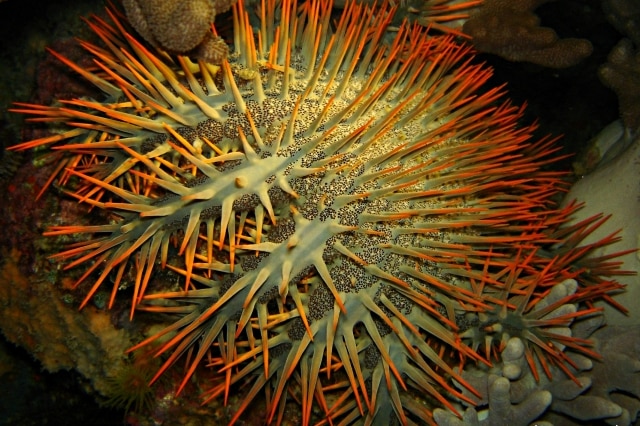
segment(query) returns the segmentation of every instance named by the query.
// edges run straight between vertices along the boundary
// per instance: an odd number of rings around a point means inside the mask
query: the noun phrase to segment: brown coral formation
[[[620,114],[626,128],[637,131],[640,127],[640,52],[634,49],[632,43],[629,39],[623,39],[613,48],[608,57],[608,62],[599,69],[599,75],[603,83],[614,91],[618,98]]]
[[[629,39],[622,39],[609,53],[608,61],[599,70],[600,78],[605,85],[614,91],[618,97],[618,102],[621,118],[627,128],[632,130],[636,130],[640,128],[640,52],[634,50],[633,45]]]
[[[640,3],[636,0],[603,0],[603,9],[608,21],[617,29],[628,38],[620,41],[610,52],[607,63],[600,68],[599,73],[601,81],[615,92],[618,97],[620,115],[626,128],[632,131],[640,130],[640,50]]]
[[[234,4],[236,0],[193,0],[189,1],[173,0],[122,0],[128,18],[133,26],[143,38],[153,45],[173,53],[189,55],[210,63],[220,63],[227,55],[228,49],[222,40],[212,35],[209,29],[217,14],[227,11]]]
[[[492,53],[514,62],[529,62],[550,68],[565,68],[576,64],[591,54],[593,47],[588,40],[573,38],[560,39],[553,29],[539,26],[540,20],[533,12],[537,7],[552,0],[486,0],[483,5],[473,12],[470,18],[463,26],[463,31],[472,37],[473,45],[481,52]]]
[[[602,7],[607,19],[620,33],[624,34],[632,40],[636,45],[640,45],[640,3],[636,0],[603,0]]]

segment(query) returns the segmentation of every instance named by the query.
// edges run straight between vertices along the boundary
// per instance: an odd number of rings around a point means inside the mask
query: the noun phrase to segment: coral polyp
[[[565,187],[560,173],[547,168],[557,157],[553,139],[531,141],[532,127],[518,127],[522,109],[502,100],[502,89],[481,90],[492,71],[471,61],[470,49],[456,43],[452,36],[434,35],[417,26],[401,25],[391,37],[387,30],[395,10],[387,5],[376,8],[349,3],[333,23],[331,2],[316,0],[303,3],[263,1],[257,11],[259,26],[255,30],[241,0],[233,9],[234,39],[230,57],[217,66],[152,49],[131,36],[121,15],[109,11],[111,22],[95,17],[88,22],[104,44],[81,43],[94,58],[97,70],[87,70],[56,53],[61,60],[105,93],[104,100],[72,99],[53,106],[22,104],[15,109],[40,121],[66,123],[67,129],[53,136],[20,144],[18,150],[50,145],[61,163],[52,177],[72,197],[104,213],[109,223],[55,225],[46,235],[79,235],[76,244],[53,256],[70,268],[85,267],[76,285],[88,288],[82,306],[110,282],[112,306],[121,287],[132,286],[131,318],[137,310],[175,315],[174,324],[135,346],[132,351],[163,341],[155,353],[167,357],[153,381],[183,356],[189,360],[179,392],[203,364],[219,371],[221,379],[205,396],[227,400],[233,389],[245,389],[246,398],[230,421],[235,423],[260,392],[266,395],[269,422],[282,422],[286,401],[298,401],[304,425],[319,415],[331,421],[374,423],[431,421],[431,409],[442,405],[456,412],[455,399],[473,403],[453,382],[477,394],[454,367],[467,363],[489,363],[514,333],[525,340],[530,365],[553,363],[569,373],[564,347],[592,355],[588,341],[574,338],[560,328],[598,311],[590,305],[621,287],[606,277],[618,271],[610,259],[592,259],[588,269],[576,263],[597,246],[615,241],[615,235],[592,246],[579,247],[580,236],[598,222],[596,217],[573,228],[562,227],[577,206],[557,209],[551,199]],[[578,282],[573,290],[543,309],[534,304],[570,277]],[[180,277],[180,288],[153,283],[161,267]]]

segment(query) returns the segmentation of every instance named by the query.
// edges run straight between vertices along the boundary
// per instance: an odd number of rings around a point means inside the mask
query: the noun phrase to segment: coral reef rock
[[[107,379],[113,370],[123,366],[127,358],[125,352],[133,342],[133,336],[123,329],[117,330],[111,324],[110,313],[91,307],[79,313],[73,308],[71,299],[65,298],[60,292],[50,289],[55,284],[44,278],[37,282],[30,281],[19,269],[20,255],[17,250],[3,253],[0,268],[0,312],[2,319],[2,332],[8,340],[25,348],[50,372],[62,370],[74,369],[89,380],[89,390],[103,395],[108,393],[109,386]]]

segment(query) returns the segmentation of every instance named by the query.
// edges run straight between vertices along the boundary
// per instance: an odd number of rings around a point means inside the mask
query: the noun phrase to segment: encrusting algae
[[[188,362],[179,393],[200,368],[212,368],[220,377],[205,394],[206,401],[241,391],[246,397],[229,422],[235,423],[260,393],[267,399],[268,423],[282,423],[286,401],[299,402],[303,425],[317,418],[344,424],[433,423],[431,411],[438,406],[457,412],[457,401],[473,402],[468,393],[480,395],[453,367],[494,361],[511,336],[522,339],[527,362],[537,378],[555,366],[573,378],[568,350],[596,357],[587,340],[570,336],[572,321],[599,313],[591,302],[602,299],[616,305],[610,296],[622,287],[610,278],[621,272],[613,258],[586,258],[596,248],[616,241],[615,234],[588,246],[579,242],[605,219],[597,216],[570,227],[564,226],[578,205],[558,209],[552,199],[565,188],[561,172],[547,170],[557,157],[553,140],[530,141],[531,127],[518,127],[521,109],[501,100],[502,88],[479,91],[492,71],[474,63],[468,47],[457,44],[452,36],[431,34],[419,26],[402,25],[389,40],[387,29],[395,10],[388,5],[375,8],[350,2],[334,21],[330,1],[317,0],[301,3],[263,1],[257,12],[259,27],[255,30],[242,0],[233,7],[234,38],[230,56],[219,67],[146,47],[131,35],[120,13],[109,10],[109,21],[94,17],[88,22],[103,44],[80,43],[94,58],[96,70],[86,70],[53,51],[58,58],[105,93],[105,100],[66,99],[56,106],[18,104],[15,111],[33,116],[35,121],[66,123],[65,132],[16,145],[19,150],[48,146],[63,159],[51,179],[70,196],[109,217],[104,225],[69,224],[51,227],[46,236],[73,235],[77,242],[52,258],[84,271],[76,283],[85,293],[83,308],[101,287],[110,286],[110,307],[115,303],[119,288],[133,286],[130,317],[138,311],[173,315],[176,322],[128,351],[152,349],[165,360],[152,382],[183,357]],[[180,276],[180,289],[155,279],[162,268]],[[535,304],[553,292],[564,291],[542,307]]]

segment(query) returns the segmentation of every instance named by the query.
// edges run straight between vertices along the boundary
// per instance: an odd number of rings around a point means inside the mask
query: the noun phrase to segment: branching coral
[[[603,0],[602,6],[608,21],[621,33],[630,38],[636,45],[640,45],[640,2],[633,0]]]
[[[155,46],[175,53],[188,54],[211,63],[218,63],[225,58],[228,51],[226,44],[219,38],[212,35],[209,30],[216,15],[227,10],[234,4],[236,0],[192,0],[188,1],[176,0],[151,0],[147,1],[135,0],[122,0],[127,16],[134,27],[147,41]]]
[[[596,343],[596,347],[603,356],[602,362],[593,362],[593,369],[589,372],[592,385],[587,395],[593,399],[604,400],[617,407],[620,416],[608,418],[607,423],[613,425],[627,425],[632,424],[638,420],[640,413],[640,343],[637,338],[640,334],[640,326],[620,326],[603,328],[599,330],[592,336]],[[612,407],[611,412],[615,411]]]
[[[632,42],[628,39],[623,39],[613,48],[608,57],[608,61],[599,70],[600,77],[604,84],[614,90],[618,98],[620,114],[626,128],[635,131],[640,130],[640,52],[634,49]]]
[[[493,368],[466,368],[462,376],[480,392],[481,398],[468,394],[477,406],[468,406],[461,420],[443,410],[436,410],[433,417],[440,426],[485,425],[528,425],[535,421],[536,425],[576,425],[602,420],[608,424],[626,426],[635,423],[640,409],[640,346],[637,340],[638,327],[603,327],[604,316],[595,316],[575,323],[571,326],[571,333],[577,338],[594,338],[594,348],[603,355],[601,360],[594,360],[568,351],[572,364],[573,379],[566,377],[557,367],[551,367],[553,379],[546,377],[534,378],[525,354],[525,345],[520,338],[510,338],[499,360]]]
[[[552,400],[551,393],[546,390],[538,389],[528,392],[524,395],[514,398],[513,394],[518,392],[519,382],[516,381],[528,368],[524,359],[524,346],[521,340],[517,338],[511,338],[502,354],[503,370],[501,375],[499,371],[489,374],[479,371],[468,373],[465,378],[473,383],[475,388],[482,394],[482,398],[476,399],[476,403],[485,412],[480,416],[477,409],[471,406],[466,409],[461,419],[443,410],[435,410],[434,419],[441,426],[497,426],[501,425],[520,426],[528,425],[541,416],[548,408]],[[516,404],[513,399],[519,400]]]
[[[471,16],[463,26],[463,31],[472,37],[473,44],[479,51],[498,55],[510,61],[522,62],[529,62],[548,67],[557,68],[565,68],[576,64],[581,60],[592,53],[592,45],[588,40],[572,38],[560,39],[552,28],[539,27],[539,18],[533,13],[534,9],[550,0],[487,0],[478,9],[472,12]]]

